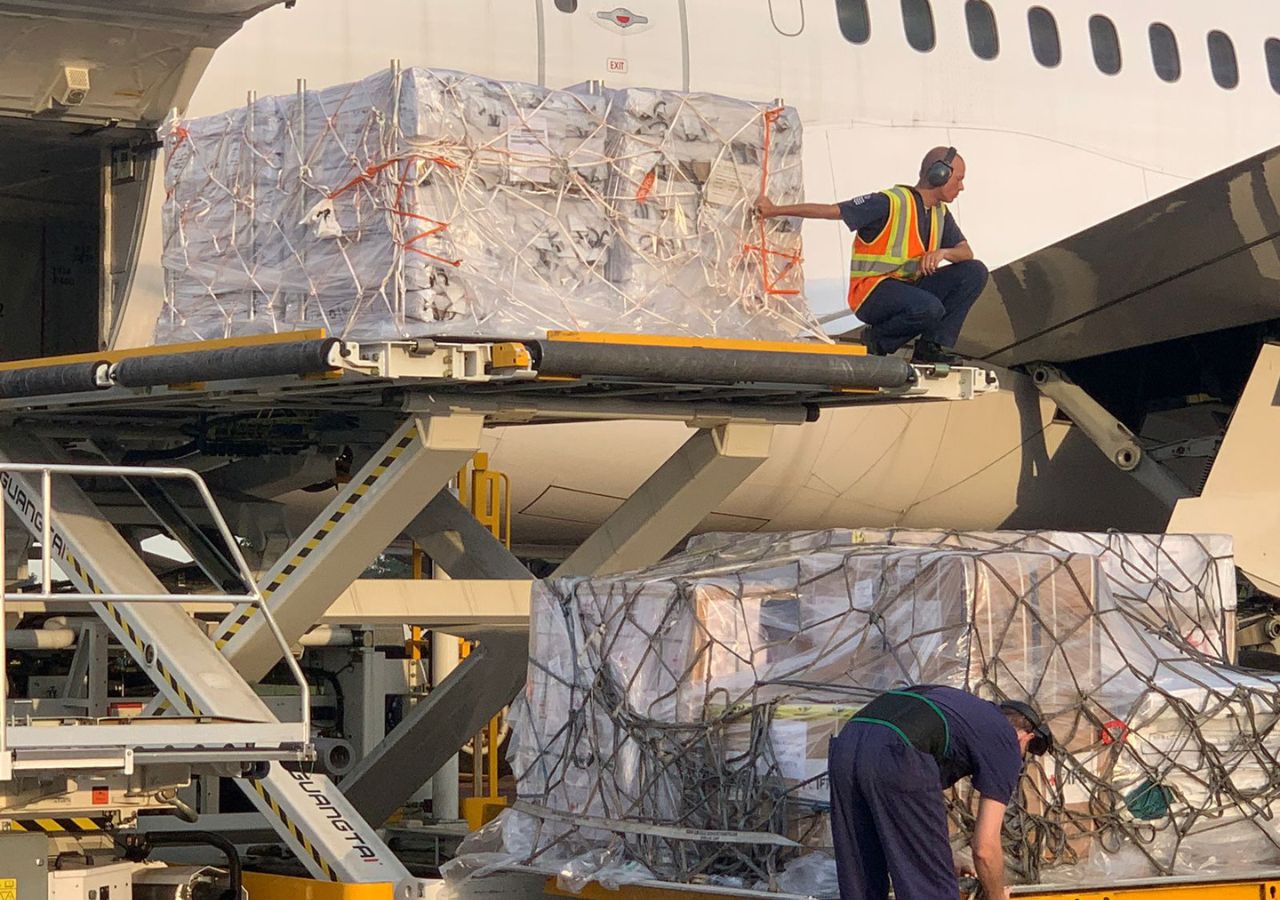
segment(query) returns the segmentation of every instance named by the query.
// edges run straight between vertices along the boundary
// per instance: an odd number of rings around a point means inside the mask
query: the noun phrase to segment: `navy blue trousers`
[[[917,337],[935,342],[944,347],[954,347],[967,314],[986,284],[988,273],[986,266],[978,260],[968,260],[941,267],[938,271],[913,283],[895,279],[885,279],[877,284],[855,312],[858,318],[869,326],[876,342],[885,353],[892,353]]]
[[[851,720],[830,744],[829,773],[832,808],[832,828],[841,900],[886,900],[891,882],[896,900],[955,900],[959,896],[938,766],[933,757],[907,745],[897,733],[885,726]]]

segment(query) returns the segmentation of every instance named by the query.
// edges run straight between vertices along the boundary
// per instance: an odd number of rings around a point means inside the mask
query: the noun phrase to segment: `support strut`
[[[1171,510],[1180,499],[1192,496],[1191,492],[1161,465],[1146,454],[1133,433],[1085,391],[1054,366],[1038,363],[1029,367],[1033,381],[1041,393],[1053,401],[1117,468],[1129,473]]]

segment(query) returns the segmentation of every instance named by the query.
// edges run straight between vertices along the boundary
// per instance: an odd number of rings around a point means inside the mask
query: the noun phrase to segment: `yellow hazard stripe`
[[[377,481],[391,469],[395,463],[417,438],[419,430],[414,426],[391,448],[366,477],[351,487],[346,499],[287,562],[262,591],[264,601],[274,595],[299,568],[367,494]],[[231,640],[257,613],[259,607],[247,607],[215,638],[215,644],[221,651]]]
[[[551,330],[547,334],[548,339],[556,342],[595,343],[631,346],[650,346],[689,349],[712,349],[739,350],[755,352],[779,352],[842,356],[860,356],[866,354],[866,348],[859,344],[827,344],[814,341],[767,341],[751,339],[740,339],[598,332],[584,332]]]
[[[261,781],[254,780],[252,783],[255,791],[268,805],[272,814],[278,818],[285,826],[290,835],[301,844],[305,852],[316,864],[330,881],[337,881],[338,878],[333,868],[325,859],[320,852],[302,832],[265,787]]]
[[[33,818],[13,819],[0,823],[0,829],[16,832],[38,832],[50,834],[71,833],[91,833],[111,830],[112,824],[110,818],[70,817],[39,817]]]

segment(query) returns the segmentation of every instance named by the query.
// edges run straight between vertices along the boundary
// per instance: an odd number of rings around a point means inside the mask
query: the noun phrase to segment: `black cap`
[[[1027,748],[1030,752],[1038,756],[1042,755],[1054,747],[1054,741],[1052,733],[1037,710],[1028,704],[1020,701],[1012,700],[1006,700],[999,704],[1000,708],[1010,710],[1019,714],[1026,718],[1032,725],[1032,739]]]

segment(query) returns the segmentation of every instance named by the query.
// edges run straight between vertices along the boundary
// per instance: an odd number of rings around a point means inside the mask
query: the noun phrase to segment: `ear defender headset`
[[[1002,710],[1011,710],[1025,717],[1032,726],[1032,738],[1027,750],[1038,757],[1054,747],[1054,739],[1052,733],[1038,711],[1028,704],[1013,700],[1008,700],[998,704]]]
[[[948,147],[944,157],[930,165],[925,174],[925,180],[928,185],[938,189],[948,183],[953,173],[953,163],[958,151],[954,147]]]

